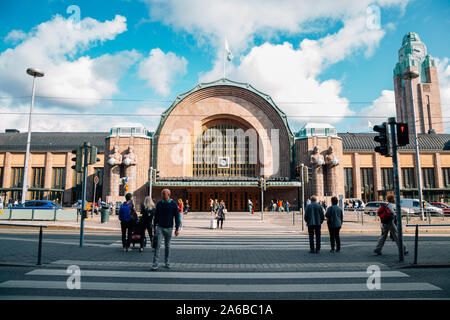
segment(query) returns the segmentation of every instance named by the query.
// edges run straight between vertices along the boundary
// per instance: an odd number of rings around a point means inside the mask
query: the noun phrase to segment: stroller
[[[146,247],[147,241],[147,239],[145,235],[145,228],[143,219],[140,216],[135,222],[133,228],[131,242],[134,248],[136,243],[140,245],[141,239],[142,236],[143,238],[143,247]]]

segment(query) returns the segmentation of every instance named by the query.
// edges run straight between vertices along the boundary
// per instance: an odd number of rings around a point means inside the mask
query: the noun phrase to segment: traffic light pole
[[[153,167],[150,167],[149,188],[149,196],[151,200],[152,198],[152,190],[153,174]]]
[[[82,198],[82,203],[80,233],[80,247],[83,247],[84,237],[84,216],[86,200],[86,193],[87,177],[88,159],[88,155],[90,144],[89,142],[85,142],[83,146],[84,153],[83,174]]]
[[[304,231],[304,213],[305,209],[304,202],[304,164],[302,164],[301,167],[301,179],[302,197],[302,231]]]
[[[390,126],[391,130],[392,157],[393,159],[394,183],[395,191],[396,213],[397,224],[398,236],[399,258],[399,262],[403,262],[404,260],[403,240],[402,223],[402,218],[400,202],[399,174],[398,171],[398,155],[397,148],[398,148],[396,136],[396,123],[395,118],[389,118],[388,122]]]
[[[261,178],[261,205],[260,203],[261,207],[261,222],[264,218],[264,178]]]

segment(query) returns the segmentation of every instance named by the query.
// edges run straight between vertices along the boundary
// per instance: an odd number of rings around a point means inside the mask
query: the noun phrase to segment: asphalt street
[[[329,236],[323,236],[321,254],[310,254],[307,236],[299,234],[272,233],[237,236],[226,235],[220,230],[206,230],[200,236],[188,235],[173,238],[171,254],[172,269],[168,270],[161,265],[157,272],[150,271],[153,252],[147,247],[142,254],[137,249],[127,253],[122,251],[119,233],[87,232],[85,238],[85,247],[79,248],[79,234],[75,232],[45,232],[42,266],[35,266],[37,249],[37,233],[32,231],[0,231],[2,246],[0,253],[0,299],[148,299],[331,299],[383,299],[388,298],[411,299],[450,299],[450,268],[406,268],[409,263],[398,265],[396,245],[388,240],[382,256],[374,256],[373,251],[378,235],[342,234],[342,253],[330,253]],[[438,258],[441,263],[447,259],[441,255],[447,254],[450,247],[450,236],[421,236],[419,256],[428,262]],[[67,283],[71,274],[67,273],[67,267],[76,265],[80,270],[80,288],[69,289]],[[410,250],[406,263],[412,260],[413,237],[404,238]],[[372,278],[378,267],[380,271],[379,283]],[[72,276],[69,283],[76,283]],[[161,258],[165,254],[161,248]]]

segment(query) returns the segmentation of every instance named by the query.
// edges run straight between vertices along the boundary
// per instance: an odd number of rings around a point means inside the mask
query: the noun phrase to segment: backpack
[[[392,221],[394,217],[393,213],[389,210],[387,205],[383,205],[378,209],[377,213],[380,219],[380,220],[383,224],[387,224],[391,222]]]
[[[121,221],[125,221],[127,222],[131,220],[132,216],[132,203],[131,201],[128,205],[125,201],[121,206],[119,212],[119,220]]]

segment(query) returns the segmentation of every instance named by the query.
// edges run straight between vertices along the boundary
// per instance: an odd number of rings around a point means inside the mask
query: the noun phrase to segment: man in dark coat
[[[311,204],[307,205],[305,212],[305,216],[304,218],[308,227],[309,238],[310,246],[310,253],[320,253],[321,237],[321,226],[325,218],[324,213],[323,207],[317,202],[317,198],[314,194],[311,198]],[[316,238],[316,248],[314,245],[314,234]]]
[[[331,252],[335,252],[335,243],[336,245],[336,252],[340,252],[340,238],[339,233],[341,226],[342,228],[343,216],[342,209],[338,205],[338,201],[337,197],[332,197],[331,201],[333,206],[327,208],[326,215],[327,223],[330,237],[331,247]]]

